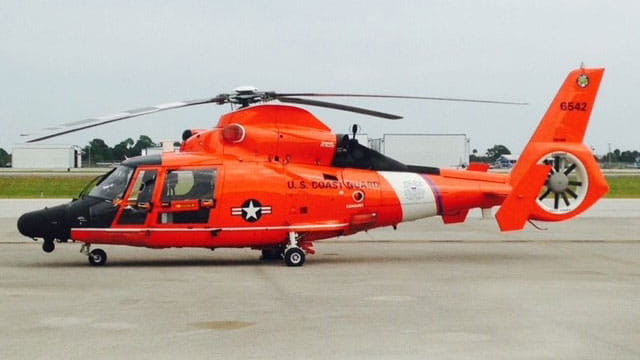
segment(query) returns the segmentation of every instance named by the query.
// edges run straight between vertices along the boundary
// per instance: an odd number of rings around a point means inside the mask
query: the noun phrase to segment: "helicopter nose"
[[[23,214],[18,220],[17,226],[20,233],[25,236],[33,238],[38,237],[45,237],[46,232],[47,228],[46,223],[45,210],[38,210]]]
[[[66,205],[60,205],[51,208],[47,208],[30,212],[24,214],[18,219],[17,226],[20,233],[25,236],[33,238],[58,239],[64,240],[68,239],[69,233],[69,227],[66,225],[65,216]]]

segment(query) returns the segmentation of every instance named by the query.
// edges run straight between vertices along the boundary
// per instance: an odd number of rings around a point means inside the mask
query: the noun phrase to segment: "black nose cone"
[[[17,226],[20,233],[25,236],[33,238],[38,238],[59,239],[64,240],[68,239],[70,228],[66,219],[66,204],[30,212],[23,214],[18,220]]]
[[[18,220],[17,226],[20,233],[25,236],[33,238],[38,237],[46,237],[48,228],[47,221],[45,215],[45,210],[38,210],[23,214]]]

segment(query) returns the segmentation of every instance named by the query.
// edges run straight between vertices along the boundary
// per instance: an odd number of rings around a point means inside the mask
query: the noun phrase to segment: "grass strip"
[[[81,175],[77,176],[73,175],[60,176],[42,175],[22,175],[0,176],[0,198],[65,198],[69,199],[78,195],[85,185],[95,177],[91,175]]]

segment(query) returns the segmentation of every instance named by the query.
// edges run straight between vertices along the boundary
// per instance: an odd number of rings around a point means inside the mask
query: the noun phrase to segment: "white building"
[[[23,169],[68,169],[81,167],[81,150],[78,146],[70,145],[38,144],[17,144],[13,146],[12,155],[12,167]]]
[[[173,140],[160,140],[160,146],[151,147],[147,148],[141,150],[141,155],[143,156],[152,155],[156,155],[161,154],[166,152],[170,152],[179,151],[179,146],[178,148],[174,145],[175,141]]]

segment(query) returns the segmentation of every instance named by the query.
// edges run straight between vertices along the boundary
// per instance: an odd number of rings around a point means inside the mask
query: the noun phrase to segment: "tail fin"
[[[581,69],[570,72],[522,154],[510,176],[511,194],[506,198],[496,216],[497,220],[502,231],[519,230],[523,228],[527,220],[559,221],[573,218],[587,209],[608,192],[608,185],[591,151],[583,142],[591,113],[603,74],[605,69]]]

